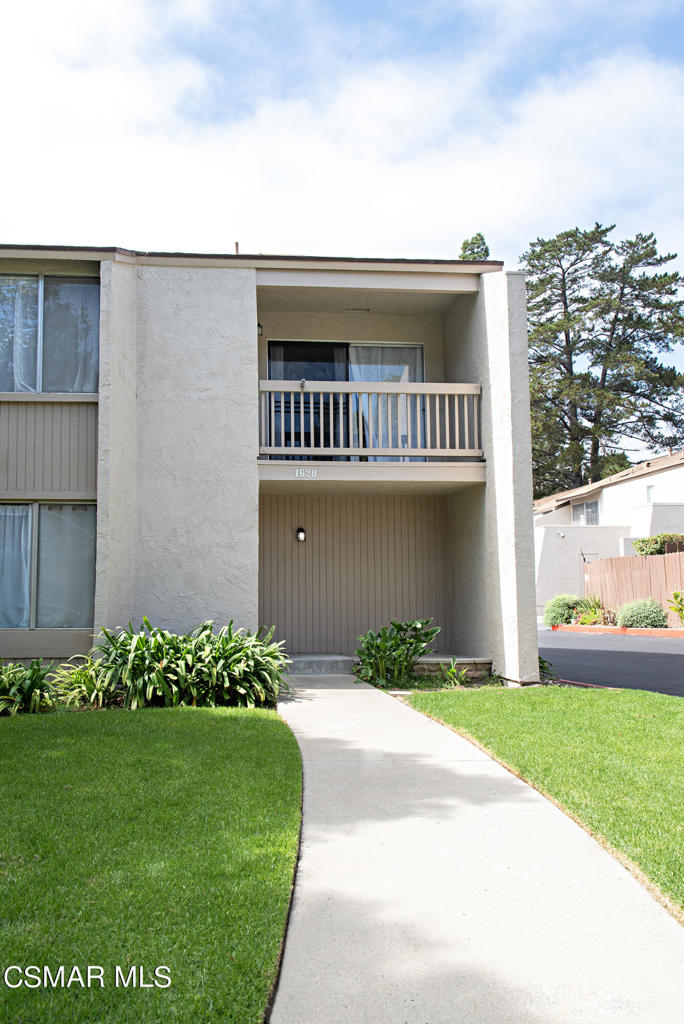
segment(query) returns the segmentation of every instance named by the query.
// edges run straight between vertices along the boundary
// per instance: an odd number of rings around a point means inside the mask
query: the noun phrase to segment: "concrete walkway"
[[[601,847],[555,807],[469,743],[391,697],[344,676],[295,677],[296,697],[280,704],[280,712],[296,733],[304,759],[304,817],[300,863],[279,985],[270,1024],[573,1024],[680,1024],[684,1019],[684,929]]]

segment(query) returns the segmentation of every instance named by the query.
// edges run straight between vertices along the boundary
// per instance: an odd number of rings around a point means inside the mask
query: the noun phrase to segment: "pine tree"
[[[656,452],[684,441],[684,376],[660,360],[684,337],[684,300],[678,296],[683,281],[678,272],[660,269],[676,257],[672,254],[660,255],[652,232],[616,244],[608,238],[615,227],[597,224],[590,230],[575,228],[548,239],[537,239],[520,259],[528,279],[528,322],[530,345],[531,400],[535,491],[538,496],[599,479],[610,456],[637,442]]]
[[[489,248],[483,234],[478,231],[472,238],[463,240],[461,250],[460,259],[465,260],[479,261],[488,259],[490,254]]]

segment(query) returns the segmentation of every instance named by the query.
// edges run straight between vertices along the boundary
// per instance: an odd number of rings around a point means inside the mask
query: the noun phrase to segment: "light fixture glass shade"
[[[297,528],[296,535],[298,541],[303,543],[306,539],[306,530],[301,526]]]

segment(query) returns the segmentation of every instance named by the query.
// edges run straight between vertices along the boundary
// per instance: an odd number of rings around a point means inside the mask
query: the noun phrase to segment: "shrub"
[[[417,620],[402,623],[392,620],[389,627],[383,626],[379,632],[370,631],[356,639],[360,646],[355,652],[359,661],[354,667],[355,674],[364,681],[388,687],[411,681],[415,673],[415,667],[419,658],[431,650],[431,642],[440,631],[440,627],[430,627],[431,619]]]
[[[648,599],[638,599],[621,606],[617,618],[617,626],[631,628],[662,628],[667,627],[667,616],[660,604],[651,598]]]
[[[578,624],[583,625],[597,625],[601,624],[601,616],[600,612],[586,611],[579,616]]]
[[[54,709],[54,689],[46,678],[52,667],[52,663],[44,666],[41,659],[33,659],[28,666],[12,663],[0,667],[0,714],[13,715],[20,713],[35,713]]]
[[[544,611],[544,623],[549,626],[557,625],[568,624],[575,618],[575,610],[582,599],[576,595],[564,594],[560,594],[551,599],[546,603]]]
[[[275,704],[281,689],[287,689],[281,676],[287,659],[282,650],[284,644],[272,642],[273,628],[264,636],[241,629],[234,630],[232,622],[213,633],[213,622],[205,622],[185,636],[153,627],[146,618],[136,632],[131,625],[117,634],[103,629],[103,639],[91,652],[98,657],[98,684],[108,692],[121,691],[123,707],[131,709],[147,706],[254,706]]]
[[[555,671],[552,664],[545,659],[540,655],[538,659],[539,663],[539,670],[540,680],[543,682],[550,682],[558,679],[558,675]]]
[[[53,677],[56,695],[60,703],[67,705],[88,706],[99,708],[111,706],[120,706],[123,702],[123,690],[110,682],[108,674],[102,671],[99,662],[90,657],[76,656],[55,670]]]
[[[684,625],[684,593],[680,591],[674,591],[672,595],[672,600],[668,602],[669,606],[678,616],[681,624]]]
[[[665,554],[666,544],[671,543],[684,545],[684,534],[680,533],[664,533],[651,537],[638,539],[633,541],[633,549],[636,554],[642,556]]]

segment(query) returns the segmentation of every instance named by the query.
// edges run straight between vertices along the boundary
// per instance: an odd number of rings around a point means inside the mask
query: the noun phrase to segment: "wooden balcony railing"
[[[479,407],[480,385],[467,384],[326,382],[260,381],[260,455],[281,458],[334,458],[371,460],[383,458],[395,461],[449,457],[482,458],[479,428]]]

